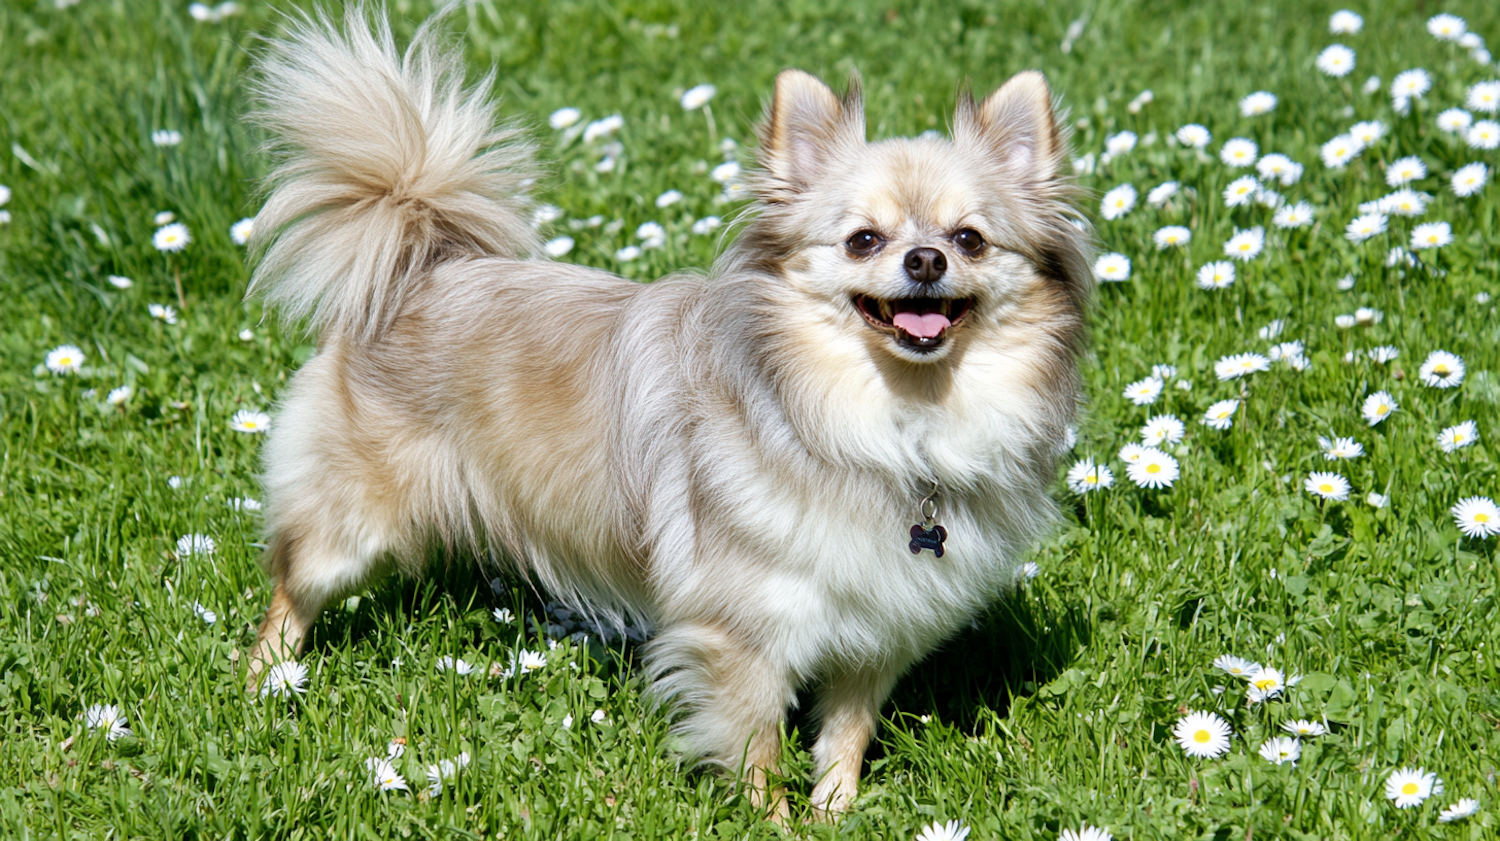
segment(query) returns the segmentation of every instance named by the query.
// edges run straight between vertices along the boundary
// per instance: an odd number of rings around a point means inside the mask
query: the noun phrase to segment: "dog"
[[[815,809],[832,815],[849,809],[882,704],[900,676],[1014,585],[1025,553],[1056,515],[1048,491],[1081,393],[1078,369],[1091,286],[1090,237],[1062,168],[1067,146],[1044,76],[1024,71],[978,103],[961,86],[950,134],[867,142],[858,77],[842,96],[805,71],[780,72],[763,122],[743,228],[705,274],[677,274],[646,284],[543,258],[523,189],[538,175],[523,131],[497,125],[488,80],[466,89],[461,55],[426,24],[403,53],[378,15],[352,5],[341,25],[322,12],[293,20],[260,60],[257,119],[272,139],[275,164],[254,229],[258,260],[248,293],[316,332],[318,353],[290,380],[264,448],[268,569],[275,593],[249,659],[251,688],[267,665],[294,656],[326,603],[397,568],[416,573],[435,548],[483,557],[493,550],[568,605],[650,624],[642,656],[654,693],[675,705],[677,729],[691,758],[739,773],[753,800],[776,818],[789,814],[776,778],[783,721],[803,688],[816,695]]]

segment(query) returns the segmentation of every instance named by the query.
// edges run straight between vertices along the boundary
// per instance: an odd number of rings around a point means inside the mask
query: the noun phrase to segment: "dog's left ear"
[[[976,105],[967,90],[961,91],[955,121],[955,138],[983,147],[1009,176],[1020,181],[1044,181],[1054,179],[1060,171],[1064,149],[1063,137],[1055,118],[1051,93],[1045,78],[1039,71],[1025,71],[1014,76],[1001,87]]]

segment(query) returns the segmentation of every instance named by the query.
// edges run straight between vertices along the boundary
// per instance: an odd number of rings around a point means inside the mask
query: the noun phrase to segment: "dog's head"
[[[1067,151],[1044,77],[1033,71],[1019,74],[978,104],[961,90],[950,140],[936,135],[867,143],[862,103],[857,78],[842,99],[816,77],[790,69],[778,76],[773,101],[761,129],[758,215],[741,244],[743,256],[785,278],[797,300],[792,320],[842,347],[855,341],[879,356],[918,366],[937,364],[982,333],[997,341],[1007,324],[1035,324],[1055,310],[1066,327],[1056,327],[1054,337],[1075,353],[1082,339],[1081,309],[1093,280],[1087,257],[1088,236],[1075,222],[1070,189],[1059,173]]]

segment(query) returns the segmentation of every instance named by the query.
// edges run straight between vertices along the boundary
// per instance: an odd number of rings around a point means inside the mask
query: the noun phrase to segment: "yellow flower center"
[[[1275,688],[1278,682],[1273,678],[1264,678],[1253,681],[1253,685],[1258,689],[1265,690]]]
[[[1419,786],[1414,782],[1406,782],[1400,789],[1402,794],[1409,796],[1417,794],[1419,790]]]
[[[1376,414],[1383,415],[1389,412],[1389,408],[1388,404],[1383,403],[1378,406],[1376,410]]]
[[[1146,472],[1154,474],[1160,472],[1162,468],[1161,465],[1153,463],[1146,466]]]
[[[1319,485],[1319,491],[1323,493],[1329,493],[1333,492],[1333,487],[1330,483],[1326,483],[1326,482]]]
[[[1483,524],[1487,523],[1490,519],[1490,516],[1486,513],[1481,512],[1475,514],[1473,518],[1476,523]]]
[[[1434,373],[1443,376],[1447,376],[1450,372],[1449,368],[1444,363],[1440,363],[1434,367]]]
[[[1212,734],[1203,728],[1193,733],[1193,740],[1200,744],[1206,744],[1212,740]]]

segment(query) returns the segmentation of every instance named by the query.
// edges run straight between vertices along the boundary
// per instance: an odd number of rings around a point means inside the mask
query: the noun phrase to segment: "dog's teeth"
[[[887,300],[880,300],[880,309],[882,320],[889,322],[894,318],[894,309],[892,303]]]

